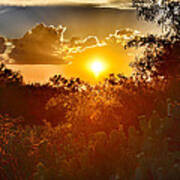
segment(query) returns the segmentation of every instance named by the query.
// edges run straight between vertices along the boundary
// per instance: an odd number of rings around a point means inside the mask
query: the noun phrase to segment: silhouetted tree
[[[15,72],[10,69],[6,68],[4,64],[2,64],[4,63],[0,64],[0,86],[2,87],[4,85],[22,85],[23,83],[23,79],[22,75],[18,72]]]
[[[137,74],[138,75],[146,77],[149,76],[153,77],[158,75],[166,77],[175,77],[179,76],[180,68],[180,54],[179,50],[180,44],[180,2],[176,2],[164,0],[164,1],[140,3],[140,4],[135,1],[133,1],[136,8],[138,17],[146,21],[158,23],[161,26],[165,33],[160,36],[151,34],[145,37],[139,37],[129,42],[127,45],[129,47],[135,46],[136,47],[145,47],[144,57],[137,59],[135,63],[132,63],[132,65],[135,69]]]

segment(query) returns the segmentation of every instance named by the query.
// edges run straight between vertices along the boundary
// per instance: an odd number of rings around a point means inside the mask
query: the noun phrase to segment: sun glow
[[[105,71],[106,67],[104,63],[99,59],[94,60],[90,65],[90,68],[94,75],[97,77],[104,71]]]
[[[132,68],[128,64],[132,61],[132,57],[128,56],[127,53],[132,53],[129,49],[125,51],[122,47],[117,46],[115,47],[101,47],[91,48],[84,51],[74,56],[71,64],[67,65],[68,66],[64,65],[63,70],[61,71],[64,75],[64,76],[69,78],[74,77],[79,77],[84,81],[88,82],[92,84],[96,84],[98,82],[102,82],[106,78],[112,73],[117,74],[121,73],[125,75],[126,76],[130,76],[132,73]]]

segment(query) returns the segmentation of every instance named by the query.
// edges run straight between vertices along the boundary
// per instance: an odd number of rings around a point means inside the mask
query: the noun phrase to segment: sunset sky
[[[61,72],[64,76],[71,77],[81,76],[80,77],[85,80],[93,81],[97,78],[93,73],[91,68],[93,63],[98,64],[107,64],[108,68],[100,67],[104,71],[98,74],[103,78],[110,73],[123,73],[126,75],[130,75],[132,70],[128,65],[134,59],[128,54],[132,54],[131,50],[126,52],[120,44],[120,39],[132,37],[135,30],[145,33],[157,33],[161,30],[157,26],[141,21],[137,20],[135,11],[131,6],[130,1],[126,0],[68,0],[50,0],[0,0],[0,36],[6,37],[8,41],[13,44],[13,48],[12,52],[6,51],[6,54],[2,57],[10,57],[14,62],[8,65],[10,67],[21,72],[27,82],[32,82],[36,81],[43,82],[47,81],[49,77]],[[116,32],[123,29],[128,29],[122,34]],[[42,23],[45,25],[39,26],[37,25]],[[89,62],[89,67],[87,70],[87,65]]]
[[[1,0],[0,4],[5,5],[47,5],[51,4],[49,5],[58,4],[103,4],[120,3],[124,3],[124,4],[128,2],[130,2],[130,0]]]

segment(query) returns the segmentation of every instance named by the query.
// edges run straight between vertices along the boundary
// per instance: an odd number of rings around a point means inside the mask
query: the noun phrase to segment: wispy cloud
[[[0,15],[7,13],[11,10],[8,8],[2,7],[4,8],[0,8]]]
[[[33,5],[48,5],[65,4],[102,4],[107,3],[110,1],[108,0],[1,0],[0,3],[0,5],[20,5],[24,6]]]
[[[108,8],[123,9],[134,9],[132,6],[132,0],[109,0],[105,3],[98,6],[101,8]]]
[[[108,8],[125,9],[132,9],[132,1],[130,0],[1,0],[0,2],[0,6],[40,6],[57,5],[93,5],[100,8]]]

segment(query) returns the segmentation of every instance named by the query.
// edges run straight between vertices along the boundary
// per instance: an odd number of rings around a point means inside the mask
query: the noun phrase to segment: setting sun
[[[92,72],[93,72],[96,77],[99,76],[100,73],[105,70],[105,67],[104,63],[97,59],[96,61],[95,59],[94,63],[93,61],[90,67]]]
[[[106,47],[102,47],[90,48],[80,53],[76,54],[73,58],[72,63],[68,65],[61,65],[61,71],[63,75],[69,78],[74,77],[81,77],[82,80],[87,81],[92,84],[103,81],[111,73],[117,74],[120,73],[124,74],[126,76],[130,76],[132,73],[132,69],[129,65],[132,59],[131,57],[126,54],[133,52],[130,50],[125,50],[120,46],[115,46],[117,47],[111,46],[113,47],[110,46]]]

